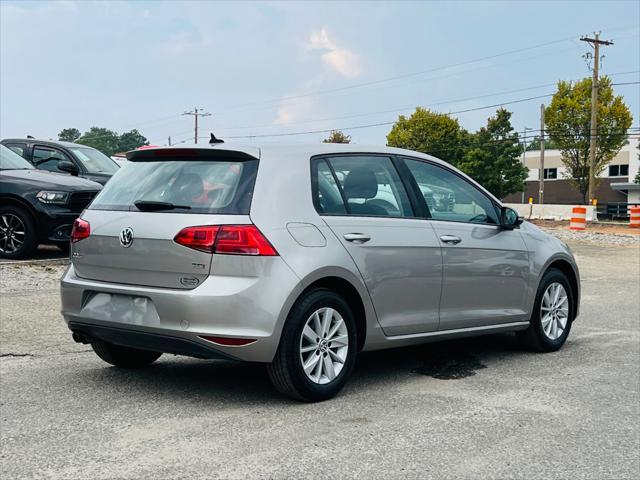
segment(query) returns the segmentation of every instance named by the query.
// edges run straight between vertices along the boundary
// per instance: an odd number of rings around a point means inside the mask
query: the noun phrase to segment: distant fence
[[[613,219],[628,219],[630,216],[630,212],[629,208],[635,206],[640,206],[640,203],[615,202],[611,202],[603,205],[598,205],[598,216]]]

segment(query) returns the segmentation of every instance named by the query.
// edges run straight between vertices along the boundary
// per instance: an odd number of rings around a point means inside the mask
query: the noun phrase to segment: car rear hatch
[[[230,231],[230,226],[251,224],[249,213],[259,154],[209,147],[192,149],[174,148],[136,151],[130,154],[128,163],[116,173],[76,223],[72,237],[72,260],[76,274],[82,278],[123,284],[184,289],[195,288],[209,275],[212,261],[213,243],[223,227]]]

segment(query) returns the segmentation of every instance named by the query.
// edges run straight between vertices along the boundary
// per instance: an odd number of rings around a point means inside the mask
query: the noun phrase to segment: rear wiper
[[[159,211],[163,210],[186,209],[191,209],[191,207],[187,205],[176,205],[170,202],[152,201],[139,200],[134,202],[134,204],[139,210],[144,211]]]

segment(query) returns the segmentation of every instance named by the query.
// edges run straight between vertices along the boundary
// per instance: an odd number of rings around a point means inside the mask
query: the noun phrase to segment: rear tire
[[[532,315],[528,329],[517,333],[517,337],[526,348],[538,352],[551,352],[559,350],[565,343],[570,331],[575,314],[574,307],[574,293],[566,276],[562,271],[552,268],[544,274],[539,285]],[[553,301],[558,291],[558,299],[554,302],[560,306],[555,307]],[[555,317],[551,312],[556,312]],[[566,300],[561,299],[566,296]]]
[[[115,366],[125,368],[141,368],[149,365],[158,359],[163,353],[137,349],[115,345],[107,342],[98,341],[91,344],[94,351],[103,361]]]
[[[277,390],[288,397],[301,401],[312,402],[327,400],[337,395],[346,383],[354,368],[357,354],[357,332],[355,320],[348,304],[342,297],[329,289],[320,288],[308,292],[294,305],[284,325],[278,350],[272,363],[267,366],[269,378]],[[308,366],[306,372],[303,362]]]
[[[9,205],[0,207],[0,258],[11,259],[19,259],[31,257],[37,246],[37,237],[35,225],[30,214],[24,209],[17,206]]]

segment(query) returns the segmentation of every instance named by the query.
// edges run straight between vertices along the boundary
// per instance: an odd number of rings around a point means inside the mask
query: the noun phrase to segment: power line
[[[462,62],[436,67],[415,72],[407,73],[376,80],[340,87],[330,89],[320,90],[293,95],[285,96],[240,104],[223,106],[217,111],[222,112],[229,110],[241,108],[248,106],[303,98],[359,88],[366,86],[381,84],[401,79],[414,77],[437,71],[448,69],[480,62],[500,57],[514,54],[568,41],[575,41],[575,36],[570,36],[530,46],[503,52]],[[619,28],[609,29],[609,31],[632,30],[637,30],[637,27]],[[524,60],[530,60],[530,57]]]
[[[268,134],[252,135],[230,136],[224,137],[230,139],[244,139],[257,138],[276,137],[295,136],[320,133],[329,133],[334,130],[340,130],[344,131],[382,126],[386,126],[395,124],[396,120],[346,127],[336,127],[328,129],[316,130],[297,132],[292,132]],[[494,108],[512,104],[521,103],[533,100],[550,97],[554,95],[553,93],[543,95],[535,96],[478,107],[471,108],[457,111],[449,112],[448,115],[452,115]],[[640,82],[634,82],[637,84]]]
[[[226,131],[259,128],[281,127],[289,125],[297,125],[307,123],[314,123],[324,121],[330,121],[369,116],[377,115],[387,113],[395,113],[415,108],[417,104],[413,104],[386,110],[341,116],[292,122],[277,124],[268,124],[248,126],[220,127],[220,130]],[[444,104],[462,102],[495,96],[506,94],[515,93],[543,88],[556,85],[556,82],[532,86],[506,91],[496,92],[489,94],[485,94],[476,96],[443,101],[420,105],[423,107],[432,107]],[[616,75],[622,75],[640,72],[639,69],[634,71],[630,71],[610,74],[610,76]],[[623,83],[614,83],[611,85],[624,85],[637,84],[637,82],[627,82]]]
[[[181,115],[189,115],[194,117],[194,143],[197,144],[198,142],[198,118],[201,117],[211,116],[211,113],[207,112],[202,112],[203,109],[199,109],[195,107],[193,111],[186,111]]]

